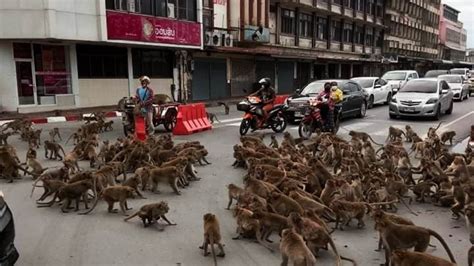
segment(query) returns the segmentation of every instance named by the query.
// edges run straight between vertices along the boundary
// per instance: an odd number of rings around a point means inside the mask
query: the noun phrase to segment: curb
[[[41,117],[37,117],[29,118],[28,120],[35,124],[57,123],[62,122],[69,122],[78,121],[82,120],[87,117],[91,117],[93,113],[89,113],[87,114],[83,114],[81,118],[80,115],[71,115],[61,116]],[[117,111],[106,112],[105,116],[109,118],[116,117],[122,117],[121,112]],[[0,120],[0,125],[6,124],[7,123],[12,121],[14,120]]]

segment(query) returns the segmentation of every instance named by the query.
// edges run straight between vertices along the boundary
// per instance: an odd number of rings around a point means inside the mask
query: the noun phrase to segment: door
[[[278,66],[277,70],[278,76],[277,74],[278,82],[278,88],[277,90],[279,94],[292,93],[294,92],[294,87],[293,83],[294,77],[294,63],[292,62],[278,62],[277,66]]]
[[[195,69],[193,73],[192,86],[192,100],[208,100],[210,97],[210,82],[209,78],[210,66],[209,62],[197,60],[195,62]]]
[[[297,84],[296,89],[301,89],[305,87],[310,81],[311,70],[311,66],[310,63],[298,62],[297,65]]]
[[[227,74],[226,61],[224,60],[195,60],[195,69],[193,73],[192,88],[192,98],[194,101],[205,100],[212,100],[219,99],[228,98],[230,94],[227,88],[226,72]]]
[[[382,100],[384,96],[383,89],[381,81],[381,79],[376,79],[374,83],[374,103],[378,103]],[[376,88],[377,87],[379,88]]]
[[[36,91],[33,76],[33,67],[31,61],[15,61],[16,67],[17,89],[19,101],[19,105],[31,105],[36,104]]]
[[[342,85],[343,96],[342,111],[342,115],[345,117],[352,111],[353,107],[353,95],[351,94],[351,90],[349,84],[350,83],[344,83],[346,84]]]
[[[449,108],[449,104],[450,104],[448,96],[449,91],[450,87],[449,86],[445,81],[441,81],[440,84],[441,89],[440,89],[441,104],[441,108],[442,112],[443,112]],[[444,94],[441,93],[442,91],[443,90],[448,90],[448,93]]]

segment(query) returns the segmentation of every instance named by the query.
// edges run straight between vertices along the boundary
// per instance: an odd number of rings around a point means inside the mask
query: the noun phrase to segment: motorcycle
[[[163,124],[167,132],[171,132],[174,128],[176,124],[177,119],[178,109],[179,103],[169,103],[165,104],[153,104],[153,123],[155,127],[160,126],[158,125]],[[119,103],[119,108],[122,112],[122,117],[123,131],[126,136],[129,134],[133,134],[135,130],[135,115],[141,115],[139,110],[137,110],[136,101],[133,97],[124,97]]]
[[[14,224],[13,215],[5,200],[2,192],[0,190],[0,265],[14,265],[19,258],[19,254],[14,244],[15,234],[15,228]]]
[[[310,99],[310,104],[305,111],[305,115],[299,125],[298,132],[300,137],[304,139],[309,139],[314,132],[318,129],[322,132],[331,132],[331,130],[325,126],[325,122],[322,117],[321,112],[321,108],[323,104],[326,104],[327,100],[319,101],[311,101]],[[337,106],[334,111],[334,130],[332,131],[335,135],[338,132],[340,124],[340,111],[341,107]]]
[[[262,101],[260,97],[253,96],[249,96],[244,100],[237,104],[237,110],[245,112],[241,123],[239,132],[242,136],[247,134],[250,129],[254,130],[271,128],[275,133],[281,133],[286,129],[287,125],[287,120],[283,113],[283,111],[288,107],[285,105],[276,105],[269,111],[267,115],[267,119],[262,127],[259,127],[259,122],[263,114],[262,105]]]

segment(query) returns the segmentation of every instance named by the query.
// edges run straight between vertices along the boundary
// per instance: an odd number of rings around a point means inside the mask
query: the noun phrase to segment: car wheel
[[[393,114],[389,114],[389,118],[392,119],[396,119],[397,117],[397,116]]]
[[[372,109],[374,104],[374,96],[372,95],[370,95],[368,103],[368,109]]]
[[[359,113],[357,116],[357,117],[361,118],[365,117],[367,109],[367,107],[366,102],[363,102],[360,108]]]
[[[387,105],[387,103],[388,105],[390,101],[392,96],[390,92],[387,94],[387,98],[385,102],[383,103]]]
[[[449,115],[450,114],[452,114],[453,108],[453,101],[451,101],[449,109],[448,110],[447,109],[445,113]]]
[[[441,116],[441,106],[439,105],[433,118],[435,120],[439,120]]]

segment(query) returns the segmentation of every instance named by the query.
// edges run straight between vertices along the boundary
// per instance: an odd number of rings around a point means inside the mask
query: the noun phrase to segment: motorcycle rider
[[[152,82],[148,76],[143,76],[139,78],[141,85],[142,86],[136,89],[136,97],[138,100],[138,104],[143,115],[145,116],[148,127],[148,134],[154,134],[153,115],[153,108],[152,104],[154,99],[154,92],[148,85]]]
[[[326,128],[330,131],[332,132],[334,128],[334,120],[333,116],[334,110],[334,101],[332,97],[331,96],[331,83],[328,82],[324,84],[324,89],[318,96],[317,98],[319,102],[320,101],[324,102],[321,107],[320,109],[322,118],[324,119]]]
[[[268,113],[273,107],[273,103],[276,97],[276,94],[274,90],[271,85],[271,79],[269,78],[263,78],[257,83],[262,87],[257,91],[248,96],[258,96],[262,100],[262,104],[263,106],[261,107],[262,113],[259,123],[258,128],[264,127],[263,126],[267,119]]]

